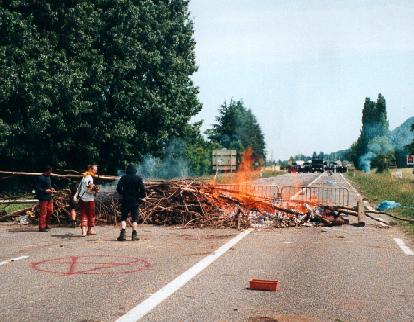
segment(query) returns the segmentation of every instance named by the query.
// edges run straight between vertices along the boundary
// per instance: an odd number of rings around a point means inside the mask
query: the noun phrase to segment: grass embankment
[[[282,170],[264,170],[262,173],[262,178],[265,178],[272,177],[285,174],[286,172]]]
[[[13,212],[25,209],[31,206],[30,204],[11,204],[7,205],[0,205],[0,212],[4,211],[6,213],[13,213]]]
[[[4,204],[0,203],[0,213],[4,213],[8,214],[21,210],[25,209],[33,205],[33,204],[28,203],[22,204]],[[32,199],[35,197],[31,194],[22,194],[20,195],[0,195],[0,199],[13,199],[11,200],[18,199]]]
[[[216,182],[216,183],[227,184],[239,183],[249,181],[253,181],[257,180],[261,178],[267,178],[276,176],[281,175],[285,173],[284,171],[268,170],[264,169],[266,170],[258,171],[253,171],[240,177],[240,173],[221,173],[216,176],[212,176],[212,180]]]
[[[347,174],[347,178],[350,180],[363,196],[369,200],[371,204],[378,205],[381,201],[388,200],[395,201],[401,204],[401,206],[392,210],[388,210],[386,211],[401,217],[414,219],[414,183],[413,168],[408,168],[406,169],[399,169],[380,174],[373,172],[369,173],[365,173],[358,171],[351,172]],[[408,231],[414,235],[414,224],[400,221],[398,222]],[[398,176],[402,173],[402,177]]]

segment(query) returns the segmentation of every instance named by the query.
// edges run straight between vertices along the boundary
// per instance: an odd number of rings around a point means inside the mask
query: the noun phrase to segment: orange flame
[[[235,177],[234,181],[238,184],[249,182],[253,180],[256,176],[259,172],[255,170],[253,168],[253,163],[254,161],[253,156],[253,152],[251,147],[248,147],[243,153],[240,165]]]

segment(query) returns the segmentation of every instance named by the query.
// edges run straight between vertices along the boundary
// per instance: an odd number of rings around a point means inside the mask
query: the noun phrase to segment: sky
[[[221,105],[232,100],[242,100],[257,118],[265,137],[268,160],[286,159],[300,153],[311,155],[314,151],[328,153],[348,148],[360,135],[362,109],[366,96],[376,101],[378,93],[382,93],[386,100],[390,129],[394,129],[414,114],[414,1],[318,0],[191,0],[189,8],[195,31],[197,72],[191,77],[199,89],[199,99],[203,105],[202,111],[192,121],[204,120],[202,130],[212,127]]]

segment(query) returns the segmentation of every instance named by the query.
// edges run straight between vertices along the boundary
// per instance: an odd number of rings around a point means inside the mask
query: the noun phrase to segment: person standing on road
[[[98,173],[97,164],[88,165],[88,169],[84,174],[81,182],[80,193],[80,205],[81,221],[82,237],[85,237],[87,235],[96,235],[94,229],[96,217],[95,212],[95,196],[99,191],[99,187],[94,184],[93,177]]]
[[[53,211],[53,200],[52,196],[55,191],[52,187],[51,180],[50,176],[52,172],[52,166],[46,166],[42,175],[39,176],[36,181],[35,190],[36,196],[39,201],[40,214],[39,217],[39,232],[48,232],[49,230],[48,224],[51,215]]]
[[[77,202],[74,201],[74,197],[80,187],[79,188],[76,182],[72,182],[69,184],[70,196],[69,204],[70,208],[70,223],[71,227],[76,228],[76,220],[78,208],[79,208]]]
[[[129,164],[126,168],[126,174],[122,176],[117,185],[117,192],[122,196],[121,209],[121,229],[119,237],[116,239],[119,241],[126,241],[126,221],[129,213],[131,213],[132,224],[133,226],[132,236],[132,240],[140,240],[137,233],[139,205],[145,197],[145,187],[142,178],[136,174],[137,170],[133,164]]]

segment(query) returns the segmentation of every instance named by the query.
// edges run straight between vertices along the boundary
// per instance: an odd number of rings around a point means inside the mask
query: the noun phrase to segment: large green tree
[[[197,98],[198,91],[189,77],[196,71],[192,22],[189,18],[188,0],[49,0],[0,1],[0,166],[4,168],[31,169],[48,162],[60,167],[83,168],[88,162],[98,162],[106,171],[114,171],[128,161],[138,160],[145,154],[161,155],[166,143],[174,137],[184,136],[191,117],[200,111],[201,106]]]
[[[351,147],[351,157],[356,167],[365,171],[369,171],[371,166],[376,167],[380,171],[382,171],[388,167],[389,163],[395,159],[393,147],[390,143],[390,137],[389,124],[387,119],[386,104],[384,96],[380,93],[378,96],[377,102],[371,101],[370,98],[366,98],[362,112],[362,127],[360,135],[358,139]]]
[[[246,108],[241,100],[237,101],[231,100],[230,103],[225,102],[219,109],[219,114],[216,118],[217,123],[213,124],[213,128],[207,131],[208,136],[211,141],[229,149],[235,149],[239,152],[242,152],[250,146],[253,151],[253,158],[258,162],[263,163],[265,160],[265,142],[263,133],[255,116],[250,109]]]

